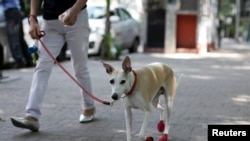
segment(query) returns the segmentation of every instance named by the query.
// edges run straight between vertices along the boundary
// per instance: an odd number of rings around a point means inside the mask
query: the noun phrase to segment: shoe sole
[[[11,117],[12,124],[17,127],[22,128],[28,129],[34,132],[38,132],[38,129],[34,127],[26,125],[24,125],[24,124],[19,122],[12,118]]]

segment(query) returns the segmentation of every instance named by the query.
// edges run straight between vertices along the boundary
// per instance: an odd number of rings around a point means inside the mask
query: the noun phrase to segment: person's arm
[[[75,4],[71,7],[72,9],[76,10],[77,13],[78,11],[78,14],[85,5],[86,5],[87,1],[88,0],[77,0]]]
[[[38,13],[41,7],[41,4],[42,0],[30,0],[30,15],[38,15]]]
[[[82,8],[86,5],[87,1],[88,0],[77,0],[74,5],[70,8],[69,7],[68,12],[63,22],[64,22],[65,25],[71,25],[75,24],[76,20],[77,22],[77,17]]]
[[[38,21],[36,17],[37,16],[39,11],[41,7],[41,4],[42,0],[30,0],[30,16],[28,18],[30,26],[30,30],[29,33],[31,37],[31,38],[36,39],[37,39],[39,34],[40,34],[40,27]]]

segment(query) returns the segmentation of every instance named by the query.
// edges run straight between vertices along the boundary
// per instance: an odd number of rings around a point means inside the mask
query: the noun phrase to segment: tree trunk
[[[112,42],[112,38],[110,32],[111,25],[110,22],[110,0],[106,0],[106,15],[105,30],[104,38],[103,38],[104,40],[101,51],[101,58],[104,59],[112,59],[111,48]]]

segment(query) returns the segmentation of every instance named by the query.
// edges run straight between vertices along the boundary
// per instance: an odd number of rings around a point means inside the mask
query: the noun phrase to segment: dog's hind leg
[[[158,123],[157,128],[159,132],[163,132],[165,128],[165,126],[164,121],[166,116],[166,112],[164,111],[166,111],[164,106],[162,105],[160,100],[160,96],[166,93],[165,88],[163,87],[161,87],[158,91],[157,93],[151,102],[154,107],[158,109],[159,109],[160,113],[160,121]]]
[[[167,113],[167,115],[164,121],[165,121],[165,125],[164,134],[161,136],[159,141],[162,141],[167,139],[168,131],[169,133],[170,124],[170,120],[171,112],[176,91],[176,77],[175,79],[174,75],[170,75],[172,76],[169,76],[166,82],[165,89],[166,87],[166,92],[168,93],[164,94],[165,102],[167,108],[164,111],[164,115],[166,115]]]
[[[170,119],[173,102],[169,99],[172,99],[168,96],[165,97],[167,98],[165,98],[167,102],[166,104],[167,106],[165,107],[167,107],[164,111],[164,115],[168,115],[164,117],[166,118],[164,118],[165,120],[164,119],[165,123],[165,128],[164,133],[168,134],[170,123]]]
[[[161,103],[160,99],[159,99],[162,94],[165,93],[165,89],[162,87],[161,87],[151,102],[152,105],[156,108],[160,110],[160,120],[164,120],[165,119],[164,116],[164,109],[165,109],[163,105]]]

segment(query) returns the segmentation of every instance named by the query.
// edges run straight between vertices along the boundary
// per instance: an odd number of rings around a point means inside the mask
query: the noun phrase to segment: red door
[[[196,34],[197,20],[197,16],[195,15],[177,15],[177,48],[185,48],[192,49],[196,48]]]

